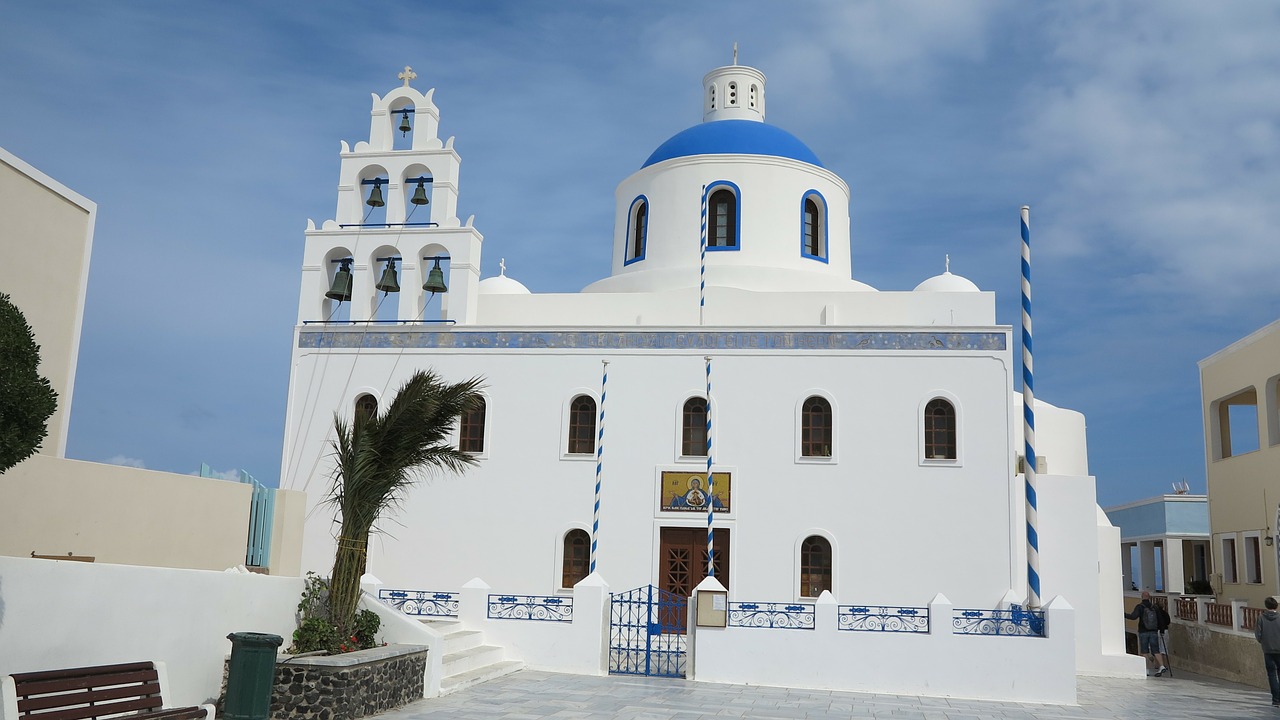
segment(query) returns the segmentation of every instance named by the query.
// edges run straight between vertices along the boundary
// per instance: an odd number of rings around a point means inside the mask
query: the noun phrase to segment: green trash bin
[[[230,720],[269,720],[277,650],[284,640],[278,635],[249,632],[235,632],[226,636],[232,643],[232,651],[229,664],[225,704],[222,716]]]

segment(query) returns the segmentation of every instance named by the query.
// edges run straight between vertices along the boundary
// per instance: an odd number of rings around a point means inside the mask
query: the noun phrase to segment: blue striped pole
[[[699,325],[703,325],[706,297],[706,284],[705,279],[707,243],[707,199],[706,186],[702,185],[701,213],[700,250],[700,294],[699,317]]]
[[[714,485],[712,467],[713,463],[712,450],[712,414],[711,391],[711,356],[704,356],[706,379],[706,432],[707,470],[706,474],[708,511],[707,522],[708,576],[715,577],[715,565],[713,536],[714,498]]]
[[[1021,263],[1023,374],[1024,455],[1026,511],[1028,593],[1027,604],[1029,608],[1040,608],[1041,602],[1037,527],[1038,523],[1036,481],[1036,469],[1033,376],[1032,352],[1033,348],[1032,329],[1031,280],[1029,227],[1029,207],[1024,205],[1021,209],[1022,259]]]
[[[605,408],[607,381],[607,367],[610,361],[602,360],[602,377],[597,440],[596,445],[596,474],[594,508],[589,567],[591,573],[595,573],[597,566],[598,536],[601,499],[603,449],[605,422]]]

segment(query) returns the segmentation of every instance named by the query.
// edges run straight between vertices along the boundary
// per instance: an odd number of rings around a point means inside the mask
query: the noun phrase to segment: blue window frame
[[[827,220],[827,208],[825,199],[817,190],[809,190],[802,197],[800,209],[801,251],[802,257],[817,260],[824,263],[828,263]]]
[[[640,195],[634,200],[629,210],[627,230],[627,234],[624,240],[626,247],[624,265],[643,260],[647,249],[647,232],[649,205],[646,196]]]
[[[734,184],[727,181],[717,181],[707,186],[707,251],[736,251],[740,249],[740,234],[741,220],[740,189]]]

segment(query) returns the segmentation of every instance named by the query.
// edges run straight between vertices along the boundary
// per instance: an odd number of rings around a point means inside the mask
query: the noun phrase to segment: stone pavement
[[[420,701],[375,717],[379,720],[424,720],[430,718],[456,718],[462,720],[533,720],[541,718],[611,718],[619,720],[695,720],[699,718],[812,719],[844,718],[895,720],[1157,720],[1280,718],[1280,708],[1271,708],[1268,693],[1258,689],[1179,671],[1177,677],[1124,680],[1081,677],[1078,684],[1078,706],[1063,706],[700,683],[681,680],[623,676],[594,677],[524,670],[436,699]]]

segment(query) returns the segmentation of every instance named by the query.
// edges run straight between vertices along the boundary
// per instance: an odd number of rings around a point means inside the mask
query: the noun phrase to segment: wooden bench
[[[168,684],[164,664],[159,662],[130,663],[13,674],[0,680],[0,720],[79,720],[109,717],[137,717],[149,720],[213,720],[213,708],[209,705],[165,709],[163,700]]]

